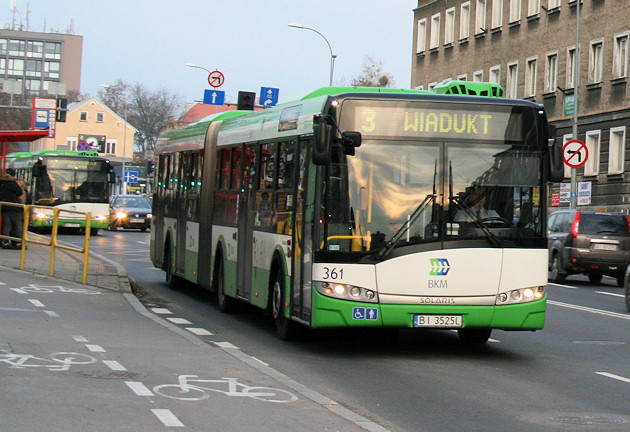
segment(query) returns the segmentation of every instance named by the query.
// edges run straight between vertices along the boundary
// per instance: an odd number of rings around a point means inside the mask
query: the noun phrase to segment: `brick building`
[[[579,69],[577,91],[579,98],[578,139],[586,143],[590,156],[585,166],[577,169],[577,182],[590,182],[592,189],[591,202],[582,208],[628,212],[630,208],[630,167],[626,150],[630,123],[630,89],[628,85],[628,44],[630,25],[626,13],[630,7],[630,0],[580,0],[579,49],[576,53],[577,0],[419,0],[414,15],[412,66],[412,87],[429,89],[442,81],[455,79],[498,82],[505,90],[506,96],[531,100],[544,105],[552,124],[557,126],[558,139],[565,141],[572,139],[573,111],[576,102],[575,67]],[[551,191],[559,191],[559,185],[553,185]],[[569,183],[570,172],[567,168],[565,175]]]

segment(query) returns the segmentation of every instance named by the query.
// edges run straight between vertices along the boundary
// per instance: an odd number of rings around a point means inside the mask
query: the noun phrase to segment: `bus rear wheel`
[[[170,249],[170,244],[167,243],[167,246],[165,252],[164,271],[165,269],[165,280],[167,285],[170,289],[174,290],[178,289],[181,281],[180,278],[173,274],[173,263]]]
[[[487,342],[489,338],[491,333],[491,329],[481,328],[464,328],[462,329],[458,329],[458,335],[461,342],[468,344],[483,344]]]
[[[282,270],[278,270],[273,278],[271,288],[271,309],[276,328],[276,333],[281,340],[295,340],[300,338],[302,330],[300,324],[297,323],[286,317],[284,313],[285,300],[284,287],[284,276]]]
[[[215,271],[214,275],[216,283],[217,304],[220,311],[224,313],[231,313],[235,311],[236,307],[236,300],[230,297],[225,294],[225,287],[224,264],[223,260],[220,256],[215,266]]]

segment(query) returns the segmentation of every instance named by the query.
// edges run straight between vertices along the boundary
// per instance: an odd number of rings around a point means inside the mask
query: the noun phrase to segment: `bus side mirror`
[[[313,122],[313,135],[314,139],[313,143],[312,160],[315,165],[326,165],[330,158],[330,148],[332,132],[332,125],[327,124],[323,116],[315,116]]]
[[[550,125],[548,141],[549,167],[549,181],[554,182],[561,182],[564,178],[564,168],[563,151],[562,146],[555,137],[555,127]]]
[[[344,154],[351,156],[355,156],[355,148],[360,147],[362,138],[360,132],[350,131],[346,131],[342,133],[342,146]]]

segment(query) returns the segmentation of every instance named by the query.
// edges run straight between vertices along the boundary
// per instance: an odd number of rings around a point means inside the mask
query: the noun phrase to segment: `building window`
[[[501,28],[502,24],[503,10],[503,0],[492,0],[492,19],[491,26],[492,30]]]
[[[500,66],[496,66],[490,67],[489,72],[489,77],[488,81],[494,83],[500,84]]]
[[[530,17],[534,16],[539,15],[540,11],[540,0],[528,0],[528,11],[527,16]]]
[[[428,84],[427,88],[430,92],[431,91],[436,87],[438,83],[436,82],[432,82]]]
[[[460,40],[465,40],[469,38],[470,16],[470,2],[466,2],[461,5],[460,22],[460,37],[459,35]]]
[[[477,0],[476,5],[475,35],[487,32],[486,25],[486,0]]]
[[[6,39],[0,39],[0,56],[6,56],[7,52],[8,40]]]
[[[566,88],[574,88],[574,82],[576,70],[576,61],[575,63],[576,56],[576,52],[575,47],[569,47],[567,50],[566,73]]]
[[[592,41],[590,45],[589,60],[589,83],[601,83],[602,79],[603,55],[603,40],[599,40],[595,41]]]
[[[69,150],[76,151],[77,147],[77,137],[67,137],[66,140],[66,144]]]
[[[44,77],[47,78],[57,78],[57,80],[60,76],[59,71],[60,73],[60,63],[58,62],[54,62],[46,61],[45,64],[44,72]]]
[[[509,11],[509,22],[512,23],[516,23],[520,21],[521,17],[521,0],[510,0]]]
[[[468,75],[466,74],[461,74],[457,76],[457,80],[463,81],[467,81],[468,79]]]
[[[87,121],[88,119],[88,112],[86,111],[81,111],[80,114],[80,121]]]
[[[537,69],[537,57],[529,58],[527,60],[526,80],[525,95],[527,97],[534,97],[536,94]]]
[[[15,40],[11,39],[10,41],[9,39],[9,55],[12,56],[17,56],[24,57],[25,55],[25,48],[26,42],[23,40]]]
[[[104,122],[104,112],[97,112],[96,115],[96,122]]]
[[[27,44],[27,50],[26,55],[27,57],[38,58],[42,58],[43,54],[43,42],[39,41],[28,41]]]
[[[430,43],[430,49],[435,49],[439,47],[440,22],[440,13],[431,16]]]
[[[445,15],[445,30],[444,41],[445,45],[452,45],[454,41],[455,35],[455,8],[451,8],[446,10]]]
[[[481,70],[473,72],[473,82],[483,82],[483,70]]]
[[[561,0],[549,0],[548,3],[548,10],[557,9],[555,8],[560,8],[561,4]]]
[[[426,19],[422,19],[418,21],[417,36],[417,40],[416,53],[424,53],[426,50],[426,34],[427,28],[426,30],[427,24]]]
[[[45,47],[45,58],[48,59],[60,59],[61,57],[61,43],[51,42],[46,42]]]
[[[616,35],[614,39],[613,58],[613,79],[619,78],[623,78],[627,77],[627,68],[628,46],[628,33],[623,33],[625,34]]]
[[[585,144],[587,148],[588,152],[588,157],[585,165],[584,166],[584,176],[593,176],[598,174],[600,154],[600,141],[601,133],[599,129],[595,131],[590,131],[586,133],[586,139]]]
[[[544,93],[551,93],[555,92],[557,85],[557,52],[547,54],[545,69],[545,74]]]
[[[106,146],[105,153],[108,154],[115,154],[116,152],[116,147],[117,141],[114,139],[110,139],[106,140]]]
[[[514,62],[507,65],[507,72],[506,93],[506,97],[511,98],[517,98],[518,80],[518,63]]]
[[[608,174],[619,174],[624,172],[625,150],[625,142],[626,126],[621,127],[611,128],[610,133],[609,153],[608,170]]]
[[[8,64],[7,73],[10,75],[16,75],[23,76],[24,74],[24,60],[20,59],[10,59],[12,58],[8,59]]]
[[[42,64],[41,60],[27,60],[26,63],[26,76],[33,77],[41,77],[42,73]]]

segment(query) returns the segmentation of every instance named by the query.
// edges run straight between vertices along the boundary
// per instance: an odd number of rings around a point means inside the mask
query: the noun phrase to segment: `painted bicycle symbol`
[[[287,391],[275,388],[265,387],[249,386],[245,384],[239,383],[237,378],[224,378],[216,380],[211,380],[199,379],[197,375],[178,375],[178,384],[164,384],[153,387],[154,392],[161,395],[172,399],[196,401],[209,398],[209,392],[217,392],[233,397],[247,397],[267,402],[282,403],[294,402],[298,399],[295,395]],[[199,384],[224,384],[223,389],[202,385]]]
[[[0,363],[4,363],[8,364],[10,368],[18,369],[33,368],[46,368],[51,371],[68,371],[71,365],[95,363],[97,361],[94,357],[84,354],[73,352],[58,352],[49,355],[49,358],[42,358],[27,354],[4,353],[0,355]]]
[[[30,284],[27,286],[16,288],[11,288],[15,291],[19,293],[66,293],[89,294],[101,294],[101,292],[92,290],[85,288],[72,288],[60,286],[43,286],[35,284]]]

